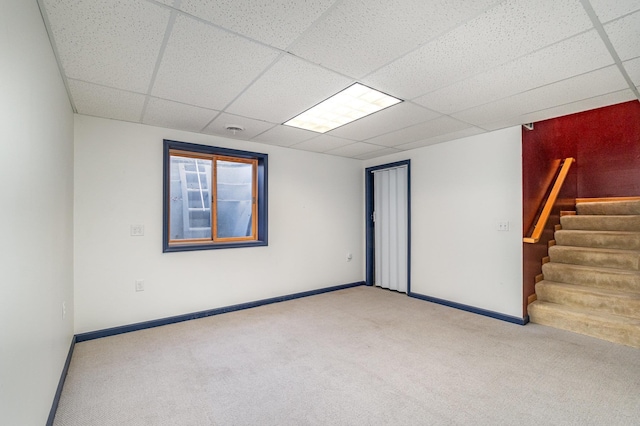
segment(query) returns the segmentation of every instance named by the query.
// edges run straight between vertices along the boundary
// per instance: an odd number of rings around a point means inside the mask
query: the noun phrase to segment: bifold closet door
[[[374,223],[375,235],[374,242],[375,250],[374,261],[375,265],[374,274],[374,285],[401,292],[407,293],[408,272],[408,180],[407,165],[395,168],[383,169],[374,171]]]

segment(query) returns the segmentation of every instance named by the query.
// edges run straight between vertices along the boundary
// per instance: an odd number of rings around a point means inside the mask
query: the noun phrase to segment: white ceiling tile
[[[59,59],[67,77],[132,91],[146,93],[150,84],[158,53],[161,47],[170,12],[165,8],[143,1],[114,0],[110,1],[43,0],[57,49]]]
[[[401,150],[406,150],[415,149],[426,146],[449,141],[466,137],[477,135],[486,132],[485,130],[477,127],[470,127],[468,128],[444,134],[397,146],[394,148]]]
[[[195,132],[199,132],[215,117],[219,114],[219,111],[202,108],[151,97],[148,104],[142,120],[142,123],[151,125]]]
[[[354,158],[362,160],[367,160],[380,157],[397,153],[402,151],[392,148],[382,148],[382,149],[353,157]]]
[[[613,64],[613,59],[596,31],[592,30],[492,69],[483,73],[427,94],[413,101],[444,114],[450,114],[513,95]]]
[[[385,148],[379,146],[365,143],[361,142],[355,142],[355,143],[331,150],[324,152],[327,154],[348,157],[354,158],[364,154],[373,152],[378,151]]]
[[[97,85],[75,80],[68,80],[68,85],[70,93],[78,113],[81,114],[133,122],[139,122],[141,117],[145,99],[144,95],[129,92]]]
[[[604,27],[610,40],[619,56],[622,61],[634,58],[640,56],[640,11],[622,18],[608,24]]]
[[[604,95],[594,97],[563,105],[534,113],[527,117],[532,119],[524,122],[534,122],[576,113],[617,104],[635,99],[634,93],[630,89],[626,89],[616,92],[608,93]]]
[[[467,128],[472,126],[468,124],[447,116],[443,116],[433,120],[369,139],[368,142],[389,147],[394,147],[423,139],[440,135]]]
[[[623,65],[626,71],[632,80],[635,86],[640,86],[640,57],[632,60],[624,62]]]
[[[274,61],[279,54],[276,50],[262,46],[199,21],[179,15],[175,23],[162,60],[152,92],[154,96],[212,109],[221,110],[227,105],[270,64]]]
[[[568,103],[603,95],[607,93],[621,90],[628,86],[616,65],[605,68],[555,83],[480,106],[451,115],[461,120],[484,127],[484,124],[496,121],[496,117],[509,118]]]
[[[273,145],[284,146],[288,146],[313,138],[318,136],[318,133],[302,129],[281,125],[277,125],[265,132],[253,138],[252,140],[258,142],[267,143]]]
[[[349,145],[353,144],[355,141],[347,139],[334,137],[325,134],[314,138],[291,146],[292,148],[309,151],[318,152],[324,152]]]
[[[446,86],[582,32],[592,27],[591,21],[578,0],[565,1],[549,0],[541,0],[534,2],[523,0],[510,0],[505,2],[428,44],[363,79],[379,89],[406,99],[412,99],[418,96]]]
[[[546,109],[508,118],[483,125],[484,128],[490,131],[527,123],[534,123],[540,121],[580,112],[633,100],[635,97],[634,93],[629,89],[620,91],[561,105]]]
[[[600,21],[604,23],[635,11],[640,10],[640,0],[589,0]]]
[[[290,51],[297,55],[355,78],[361,77],[382,66],[423,43],[471,18],[497,2],[496,0],[434,0],[427,2],[423,0],[391,0],[366,3],[359,0],[343,0],[333,8],[300,39],[293,44]]]
[[[302,60],[290,55],[284,55],[237,99],[227,108],[228,112],[249,117],[259,117],[271,122],[282,123],[290,119],[349,86],[354,81],[347,78]]]
[[[248,140],[275,126],[275,124],[253,119],[225,113],[222,113],[211,123],[203,130],[203,133],[214,135],[219,135],[237,139]],[[244,130],[235,134],[226,128],[229,125],[242,126]]]
[[[243,1],[231,0],[206,1],[198,0],[181,0],[180,9],[188,13],[248,37],[279,48],[284,49],[303,32],[335,2],[335,0],[316,0],[312,2],[305,2],[302,8],[299,2],[288,0],[247,0]]]
[[[435,119],[441,115],[410,102],[403,102],[338,128],[328,133],[331,135],[361,141],[383,134],[387,133],[416,124]]]

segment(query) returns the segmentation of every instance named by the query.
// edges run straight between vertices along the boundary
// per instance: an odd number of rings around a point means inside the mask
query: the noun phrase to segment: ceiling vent
[[[232,131],[234,135],[238,132],[244,131],[245,130],[243,126],[238,125],[234,124],[227,124],[225,127],[227,130]]]

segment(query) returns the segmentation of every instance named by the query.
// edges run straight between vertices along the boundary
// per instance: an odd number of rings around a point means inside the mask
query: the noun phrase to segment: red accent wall
[[[523,235],[529,232],[560,160],[571,156],[576,159],[542,239],[538,244],[524,244],[523,258],[523,314],[526,315],[527,298],[535,292],[534,283],[535,276],[541,273],[541,260],[547,253],[547,242],[553,235],[553,226],[559,222],[559,210],[574,210],[575,198],[640,196],[640,101],[631,101],[620,104],[534,123],[533,131],[523,129],[522,142],[523,168]]]

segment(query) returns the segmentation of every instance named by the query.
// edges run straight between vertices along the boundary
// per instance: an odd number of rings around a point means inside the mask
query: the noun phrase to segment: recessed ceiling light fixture
[[[354,84],[284,123],[286,125],[321,133],[325,133],[336,128],[401,102],[402,100],[388,95],[358,83]]]

